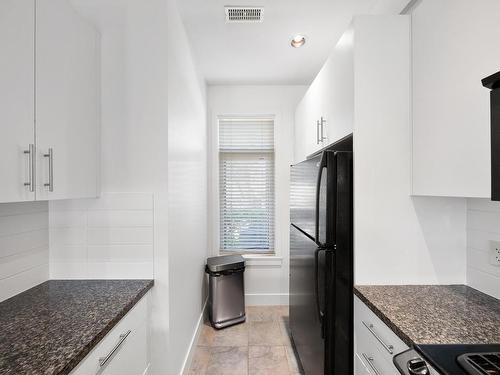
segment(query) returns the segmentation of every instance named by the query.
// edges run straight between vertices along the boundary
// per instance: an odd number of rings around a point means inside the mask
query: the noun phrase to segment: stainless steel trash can
[[[228,255],[208,258],[205,270],[209,278],[209,297],[208,301],[209,317],[212,326],[219,329],[243,322],[246,320],[245,310],[244,289],[244,281],[245,259],[240,255]]]

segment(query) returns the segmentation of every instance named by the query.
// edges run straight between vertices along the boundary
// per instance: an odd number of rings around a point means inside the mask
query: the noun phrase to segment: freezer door
[[[298,354],[300,362],[307,375],[325,375],[325,345],[323,337],[324,334],[319,311],[324,308],[325,302],[324,298],[325,292],[324,288],[326,284],[325,277],[325,259],[326,251],[317,247],[313,239],[292,225],[290,229],[290,324],[292,338]]]
[[[330,373],[337,375],[350,375],[353,371],[353,362],[344,360],[348,358],[353,358],[353,227],[353,158],[351,152],[330,152],[327,159],[328,171],[327,235],[326,244],[334,250],[329,253],[327,279],[328,297],[326,301],[326,315],[325,320],[326,338],[326,349],[328,354],[326,367]]]
[[[316,196],[317,182],[321,155],[291,166],[291,172],[290,207],[291,223],[315,239],[316,233]]]
[[[329,207],[326,207],[329,203],[328,195],[331,187],[328,183],[328,176],[336,173],[335,165],[328,165],[328,159],[329,155],[334,153],[329,152],[325,152],[319,164],[316,191],[316,215],[315,219],[316,223],[316,230],[315,235],[316,243],[320,246],[327,246],[328,228],[328,223],[327,216]]]

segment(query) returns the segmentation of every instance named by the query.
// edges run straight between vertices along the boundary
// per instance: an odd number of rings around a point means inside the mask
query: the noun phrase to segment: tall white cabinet
[[[37,199],[52,199],[93,197],[97,196],[97,185],[99,146],[99,74],[98,35],[91,25],[78,14],[68,0],[37,0],[36,19],[36,102],[37,174]]]
[[[412,12],[413,127],[412,136],[412,194],[417,195],[472,197],[490,198],[490,120],[489,91],[483,87],[480,80],[500,70],[500,51],[498,47],[500,2],[496,0],[479,0],[472,2],[465,0],[422,0]]]
[[[1,50],[0,67],[0,202],[19,201],[30,201],[35,199],[33,176],[30,176],[30,163],[34,161],[34,155],[24,154],[31,148],[33,153],[35,140],[34,135],[34,23],[35,11],[34,0],[1,0],[0,5],[0,46]]]
[[[0,202],[8,202],[93,197],[98,196],[100,111],[99,34],[72,6],[70,0],[0,0],[0,45],[3,55],[0,61],[0,173],[2,180],[0,187]]]
[[[321,70],[316,77],[296,109],[295,118],[295,136],[298,141],[294,144],[294,157],[295,163],[303,160],[309,155],[353,132],[354,81],[353,48],[353,38],[354,32],[351,28],[344,34],[335,47]]]

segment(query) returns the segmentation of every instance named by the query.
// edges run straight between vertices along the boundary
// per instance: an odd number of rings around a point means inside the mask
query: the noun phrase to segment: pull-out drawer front
[[[365,332],[361,331],[361,333],[357,332],[355,342],[356,347],[355,362],[360,361],[362,364],[355,364],[361,369],[359,374],[365,374],[367,372],[372,375],[399,375],[399,372],[391,360],[389,360],[378,344],[369,336]],[[354,375],[358,375],[357,371]]]
[[[94,374],[111,375],[143,375],[149,364],[149,292],[120,320],[120,321],[102,340],[82,361],[71,373],[71,375],[90,375]]]
[[[354,328],[356,335],[364,337],[377,347],[382,354],[384,358],[392,363],[393,356],[410,348],[395,334],[395,333],[372,312],[359,298],[355,297],[355,307]]]
[[[370,371],[368,365],[364,363],[363,359],[361,358],[361,354],[355,353],[354,375],[374,375]]]

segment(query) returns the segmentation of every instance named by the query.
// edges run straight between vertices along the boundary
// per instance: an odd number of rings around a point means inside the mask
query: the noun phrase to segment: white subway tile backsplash
[[[27,202],[25,203],[16,203],[0,204],[0,301],[11,297],[48,279],[49,269],[49,244],[48,221],[48,207],[47,202]]]
[[[50,268],[50,279],[87,279],[89,278],[86,261],[79,262],[63,261],[65,262],[53,261],[51,257]]]
[[[489,259],[490,240],[500,241],[500,202],[493,202],[486,199],[468,199],[467,204],[467,279],[468,285],[500,299],[500,267],[496,267],[490,264]]]
[[[468,270],[468,285],[474,288],[492,296],[500,300],[500,278],[494,276],[481,271],[471,267]]]
[[[498,232],[500,227],[500,212],[486,211],[468,210],[467,215],[467,224],[469,230],[478,230],[484,232]]]
[[[102,278],[102,275],[105,275],[107,279],[119,279],[123,278],[136,279],[147,279],[152,278],[153,270],[153,262],[87,262],[87,274],[89,278]]]
[[[0,204],[0,216],[25,215],[23,214],[42,212],[47,213],[48,209],[47,206],[47,202],[28,202],[8,203],[4,203]]]
[[[153,227],[137,227],[135,228],[87,228],[87,234],[88,244],[91,245],[118,244],[125,244],[129,243],[134,244],[153,244]]]
[[[136,193],[115,193],[111,194],[104,194],[101,199],[89,201],[88,210],[153,210],[153,198],[152,194]]]
[[[53,228],[51,227],[49,231],[50,235],[50,248],[55,246],[66,245],[85,245],[87,241],[87,227],[73,227],[61,228],[57,227]]]
[[[498,278],[500,278],[500,267],[494,266],[489,263],[489,251],[480,251],[472,248],[468,250],[467,258],[468,266],[478,270],[489,274]],[[500,283],[498,287],[500,290]]]
[[[111,245],[89,246],[87,247],[88,261],[91,262],[147,262],[152,260],[153,256],[153,245],[131,245],[121,244],[119,245]]]
[[[48,218],[46,210],[45,212],[26,213],[7,216],[0,216],[0,237],[5,236],[43,229],[48,229]]]
[[[85,244],[77,245],[57,245],[51,244],[50,251],[50,261],[53,262],[65,263],[86,262],[88,257],[87,256],[87,247]]]
[[[107,227],[105,228],[114,227],[152,227],[153,223],[152,210],[112,210],[108,211],[100,210],[88,211],[87,216],[87,223],[88,227]]]
[[[100,199],[89,199],[76,201],[50,202],[50,242],[51,246],[50,261],[51,278],[153,278],[153,272],[154,213],[153,200],[153,195],[148,193],[104,193]]]
[[[469,199],[467,204],[469,210],[490,211],[496,212],[500,212],[500,202],[497,202],[486,199]]]
[[[44,264],[25,270],[25,271],[0,280],[0,301],[2,301],[48,280],[49,275],[48,264]]]
[[[8,257],[2,258],[0,265],[0,279],[4,279],[23,272],[32,268],[44,265],[48,266],[49,255],[49,251],[47,247],[43,247],[41,248],[35,249],[13,255]]]
[[[51,210],[50,215],[50,227],[53,228],[79,227],[85,227],[87,224],[87,210],[61,211],[55,211]]]
[[[44,228],[46,229],[41,229],[22,233],[16,234],[0,237],[0,258],[5,257],[16,254],[21,252],[30,250],[44,246],[48,249],[49,243],[49,237],[48,228]]]

